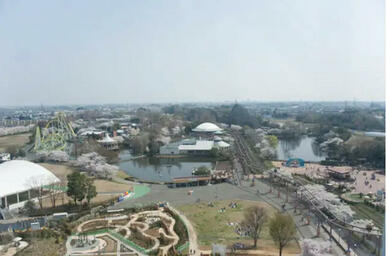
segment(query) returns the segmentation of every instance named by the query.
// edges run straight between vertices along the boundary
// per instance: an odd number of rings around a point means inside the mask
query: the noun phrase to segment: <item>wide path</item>
[[[184,214],[183,214],[176,209],[172,207],[170,208],[179,215],[184,223],[185,223],[188,233],[189,239],[189,252],[193,252],[189,254],[199,256],[200,254],[200,252],[198,244],[197,235],[192,224],[191,223]]]

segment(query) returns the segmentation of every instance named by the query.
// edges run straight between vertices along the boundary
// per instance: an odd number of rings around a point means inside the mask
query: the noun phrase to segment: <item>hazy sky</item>
[[[85,0],[41,1],[0,0],[0,105],[124,103],[243,100],[273,101],[290,100],[384,100],[385,88],[385,8],[383,0],[271,0],[216,1],[212,0],[150,1],[143,0],[107,1]]]

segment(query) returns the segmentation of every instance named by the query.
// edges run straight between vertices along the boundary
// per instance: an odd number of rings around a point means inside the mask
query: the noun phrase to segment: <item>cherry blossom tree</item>
[[[24,126],[6,127],[0,127],[0,136],[15,135],[13,134],[25,133],[31,131],[34,127],[34,125],[30,124],[32,125]]]
[[[331,243],[327,241],[321,241],[313,239],[304,239],[300,241],[302,252],[301,256],[332,256],[331,251]]]
[[[102,177],[106,178],[112,176],[113,172],[118,171],[118,167],[114,165],[111,165],[107,163],[105,158],[97,153],[95,152],[90,152],[92,153],[81,154],[83,155],[79,156],[77,160],[71,162],[72,165],[79,168],[80,169],[88,172],[91,174]]]
[[[37,157],[43,161],[47,161],[62,162],[68,162],[69,160],[69,155],[64,151],[56,150],[54,151],[41,151],[37,153]]]

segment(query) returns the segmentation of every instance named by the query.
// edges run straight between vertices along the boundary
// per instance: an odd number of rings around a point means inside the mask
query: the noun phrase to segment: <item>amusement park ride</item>
[[[34,151],[44,151],[61,150],[65,150],[67,146],[67,142],[76,137],[76,135],[71,125],[66,116],[64,112],[59,112],[53,119],[49,121],[45,127],[41,129],[39,126],[36,127]]]

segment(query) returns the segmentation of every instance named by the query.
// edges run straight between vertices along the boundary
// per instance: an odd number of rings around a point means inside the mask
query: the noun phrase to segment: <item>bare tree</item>
[[[43,176],[34,176],[27,180],[27,184],[26,184],[32,191],[36,191],[36,195],[39,203],[40,209],[43,209],[43,197],[45,188],[44,187],[46,178],[43,174]]]
[[[57,182],[56,183],[56,179],[52,178],[48,178],[50,179],[48,180],[50,185],[48,186],[47,187],[48,194],[51,202],[51,206],[54,208],[56,207],[56,203],[57,201],[64,192],[60,190],[66,185],[63,181]]]
[[[252,206],[248,208],[247,208],[245,212],[244,213],[244,219],[242,223],[242,227],[246,230],[248,234],[254,241],[254,247],[258,246],[257,245],[257,241],[260,235],[263,226],[267,219],[267,214],[265,208],[258,206]]]

